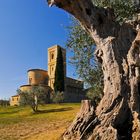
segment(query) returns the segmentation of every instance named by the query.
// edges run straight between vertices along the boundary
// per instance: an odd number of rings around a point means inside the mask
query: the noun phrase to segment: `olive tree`
[[[97,5],[91,0],[48,0],[49,6],[55,5],[60,8],[68,12],[78,19],[83,28],[87,31],[95,42],[96,46],[95,54],[102,67],[104,78],[104,90],[103,88],[104,95],[98,106],[95,108],[91,106],[89,101],[85,101],[82,106],[79,114],[75,120],[72,124],[63,135],[63,139],[68,139],[75,140],[80,139],[84,140],[86,139],[90,140],[95,139],[103,140],[108,139],[112,140],[125,139],[131,139],[136,140],[140,139],[140,74],[140,23],[139,16],[134,16],[137,18],[125,20],[120,24],[117,20],[113,9],[108,7],[101,7]],[[140,7],[138,4],[136,6]]]
[[[19,89],[18,88],[17,92],[20,96],[20,105],[29,105],[35,113],[36,112],[38,111],[38,106],[39,104],[43,104],[45,103],[46,95],[46,91],[44,87],[38,86],[32,86],[30,90],[23,91]]]

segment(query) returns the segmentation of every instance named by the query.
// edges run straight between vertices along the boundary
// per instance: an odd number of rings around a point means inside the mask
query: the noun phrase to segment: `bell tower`
[[[62,50],[63,59],[64,65],[64,75],[66,78],[66,50],[58,45],[54,45],[56,46],[53,46],[49,48],[48,49],[48,72],[49,80],[48,84],[53,90],[54,88],[55,72],[57,60],[58,48],[61,48]]]

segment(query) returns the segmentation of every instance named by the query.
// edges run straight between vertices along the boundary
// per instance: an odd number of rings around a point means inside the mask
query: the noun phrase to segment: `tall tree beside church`
[[[62,50],[59,46],[58,49],[57,60],[55,72],[55,77],[54,88],[55,92],[59,91],[60,92],[64,91],[64,66],[63,59]]]
[[[138,15],[137,18],[125,20],[121,25],[117,20],[113,9],[108,7],[99,7],[91,0],[48,0],[49,6],[55,5],[60,8],[61,8],[75,16],[80,22],[82,26],[90,35],[95,42],[97,46],[95,54],[99,62],[101,63],[104,77],[104,95],[98,106],[95,108],[92,107],[89,102],[85,101],[85,104],[81,107],[81,111],[75,120],[72,124],[67,130],[62,137],[66,140],[96,140],[94,139],[103,140],[120,140],[124,139],[129,140],[140,140],[140,87],[140,23],[140,19]],[[139,2],[137,1],[138,10],[140,7]]]

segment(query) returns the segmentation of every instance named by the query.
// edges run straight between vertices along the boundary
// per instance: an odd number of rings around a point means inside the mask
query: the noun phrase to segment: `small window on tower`
[[[32,82],[32,78],[29,78],[29,84],[33,83]]]
[[[52,70],[53,72],[53,68],[52,66]]]
[[[51,57],[51,59],[54,59],[54,54],[52,54]]]

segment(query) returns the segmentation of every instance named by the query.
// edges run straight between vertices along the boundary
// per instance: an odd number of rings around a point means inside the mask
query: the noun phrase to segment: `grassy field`
[[[61,135],[73,120],[80,107],[80,104],[62,104],[58,105],[54,104],[50,104],[48,105],[40,106],[39,109],[43,112],[34,114],[30,108],[31,107],[0,107],[0,140],[59,140]]]

